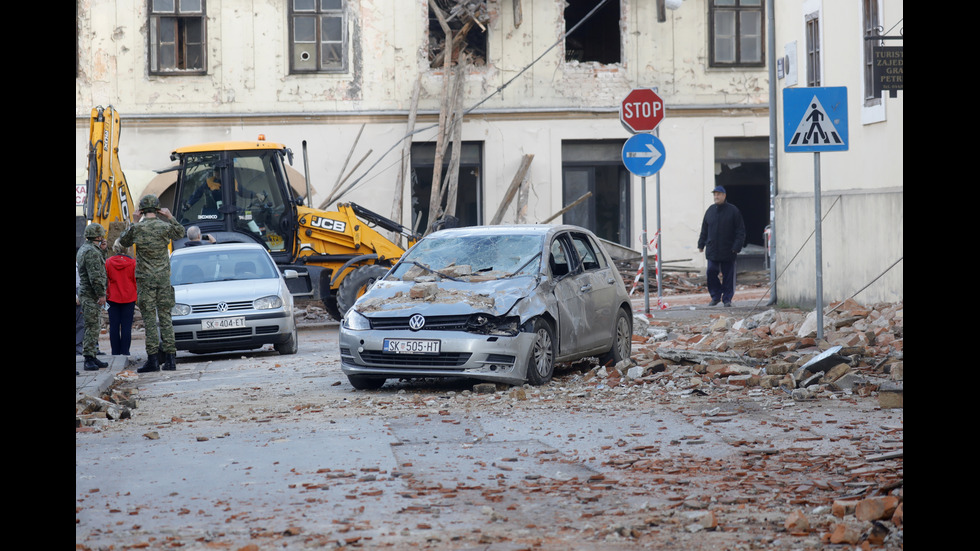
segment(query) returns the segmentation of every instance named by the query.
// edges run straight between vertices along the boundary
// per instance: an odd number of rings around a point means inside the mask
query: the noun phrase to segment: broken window
[[[149,34],[150,74],[206,74],[206,21],[205,0],[149,0],[150,6]]]
[[[711,67],[760,67],[764,65],[763,48],[763,0],[709,0]]]
[[[567,0],[564,15],[566,33],[571,30],[585,18],[590,17],[587,21],[565,37],[565,57],[566,61],[595,62],[606,64],[612,64],[621,62],[621,41],[620,8],[619,0],[609,1],[597,11],[589,15],[597,4],[595,0]]]
[[[622,161],[623,140],[602,141],[566,141],[562,142],[563,205],[568,206],[588,194],[587,198],[563,215],[563,222],[584,227],[591,230],[599,237],[626,246],[630,245],[630,183],[629,173]]]
[[[429,0],[429,17],[428,28],[429,36],[428,59],[432,68],[439,68],[444,66],[446,50],[446,28],[448,28],[452,38],[450,65],[454,65],[457,61],[460,53],[465,51],[471,62],[476,65],[484,65],[487,60],[487,38],[486,27],[489,17],[485,0]]]
[[[292,73],[319,72],[346,72],[348,65],[348,40],[346,6],[346,0],[290,0],[290,68]]]
[[[482,144],[478,142],[463,142],[460,149],[459,168],[454,216],[458,219],[458,226],[473,226],[482,224]],[[433,221],[429,220],[430,200],[434,172],[436,145],[432,143],[417,143],[412,145],[411,155],[412,175],[411,185],[412,215],[412,226],[415,231],[423,234]],[[452,157],[452,144],[449,144],[444,156],[441,174],[445,175],[449,174],[449,162]],[[448,192],[442,198],[443,209],[447,211]]]

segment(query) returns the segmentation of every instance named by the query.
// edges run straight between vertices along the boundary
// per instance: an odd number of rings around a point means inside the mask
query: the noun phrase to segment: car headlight
[[[189,315],[192,311],[191,305],[178,303],[172,307],[171,312],[171,316],[180,316]]]
[[[370,329],[370,322],[367,318],[351,308],[343,318],[343,326],[347,329],[355,331],[367,330]]]
[[[270,296],[263,297],[254,301],[254,308],[259,310],[264,309],[269,309],[280,308],[284,305],[281,299],[278,295],[272,295]]]

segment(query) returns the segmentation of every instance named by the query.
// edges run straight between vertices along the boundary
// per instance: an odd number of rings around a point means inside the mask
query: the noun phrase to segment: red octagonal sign
[[[664,116],[664,108],[663,101],[653,89],[645,88],[639,88],[632,90],[622,102],[620,110],[620,118],[623,125],[632,133],[651,132],[660,124]]]

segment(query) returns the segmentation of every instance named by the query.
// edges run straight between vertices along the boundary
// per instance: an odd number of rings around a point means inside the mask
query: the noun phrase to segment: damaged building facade
[[[77,6],[76,91],[76,177],[84,182],[90,109],[111,104],[123,115],[119,157],[134,196],[155,192],[165,201],[172,195],[173,173],[159,173],[176,147],[212,141],[266,139],[288,145],[298,154],[292,184],[303,191],[302,143],[308,144],[310,205],[326,208],[349,200],[423,231],[440,215],[453,215],[461,224],[564,222],[586,226],[602,238],[640,252],[643,227],[640,180],[625,169],[620,152],[630,134],[619,121],[619,104],[633,88],[655,88],[666,104],[666,116],[657,131],[668,152],[656,195],[653,178],[647,178],[647,225],[652,239],[660,210],[663,261],[702,268],[705,260],[696,247],[701,218],[716,184],[724,185],[745,216],[748,235],[747,262],[761,265],[771,208],[767,2],[761,0],[418,0],[371,2],[352,0],[149,0],[142,2],[79,0]]]
[[[854,297],[865,304],[903,301],[904,202],[903,183],[904,128],[901,54],[903,21],[903,0],[864,0],[860,2],[829,2],[818,0],[780,0],[775,15],[775,57],[779,61],[773,88],[778,132],[776,161],[778,180],[774,203],[777,294],[781,303],[813,305],[816,297],[815,181],[819,175],[821,223],[822,288],[825,302]],[[848,150],[820,153],[818,166],[813,153],[785,152],[786,128],[797,128],[796,120],[785,121],[784,90],[805,87],[846,87],[848,134]],[[883,72],[875,63],[875,50],[894,55]]]

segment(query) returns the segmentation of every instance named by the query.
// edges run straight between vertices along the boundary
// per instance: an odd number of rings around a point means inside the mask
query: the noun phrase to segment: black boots
[[[159,371],[160,367],[158,361],[158,356],[157,352],[152,354],[149,354],[147,359],[143,366],[136,370],[138,373],[142,373]]]
[[[84,356],[84,371],[95,371],[101,368],[107,367],[108,364],[99,360],[93,356]]]
[[[163,369],[163,370],[172,371],[176,370],[175,355],[174,353],[168,353],[162,351],[149,355],[143,366],[136,371],[139,373],[154,372]]]

